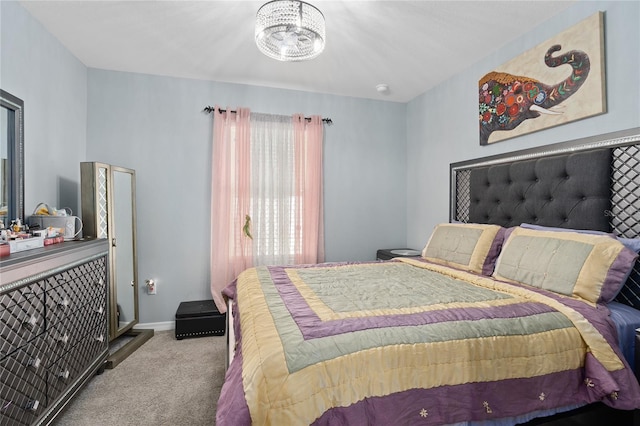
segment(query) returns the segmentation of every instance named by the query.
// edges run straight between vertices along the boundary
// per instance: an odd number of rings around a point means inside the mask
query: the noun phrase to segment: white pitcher
[[[83,226],[82,220],[76,216],[67,216],[65,225],[64,240],[66,241],[73,240],[81,234]]]

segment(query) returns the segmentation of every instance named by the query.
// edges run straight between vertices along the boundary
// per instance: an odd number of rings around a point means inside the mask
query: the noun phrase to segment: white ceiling
[[[326,20],[327,41],[325,50],[319,57],[307,62],[285,63],[268,58],[259,52],[254,42],[254,21],[257,10],[265,1],[94,1],[21,0],[21,4],[87,67],[140,73],[255,85],[402,102],[407,102],[495,51],[568,7],[577,0],[563,1],[337,1],[307,0],[322,11]],[[390,90],[385,94],[378,93],[375,86],[381,83],[388,84]]]

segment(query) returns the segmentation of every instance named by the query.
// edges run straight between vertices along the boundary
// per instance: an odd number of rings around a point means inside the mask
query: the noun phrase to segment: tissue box
[[[226,314],[221,314],[216,307],[213,300],[201,300],[203,301],[181,302],[175,316],[175,336],[178,341],[184,338],[210,336],[221,336],[225,334],[226,324]]]
[[[37,248],[44,247],[44,238],[40,237],[31,237],[33,238],[28,238],[13,240],[9,240],[10,253],[15,253],[23,251]]]

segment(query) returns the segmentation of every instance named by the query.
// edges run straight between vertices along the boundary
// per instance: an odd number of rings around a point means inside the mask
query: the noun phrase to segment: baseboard
[[[164,331],[171,330],[175,329],[175,321],[167,321],[163,322],[145,323],[140,323],[136,324],[135,328],[144,329],[152,329],[155,331]]]

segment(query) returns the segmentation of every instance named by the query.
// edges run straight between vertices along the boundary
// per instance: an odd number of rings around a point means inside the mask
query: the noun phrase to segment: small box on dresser
[[[175,336],[178,341],[187,338],[209,336],[221,336],[225,334],[226,322],[226,314],[219,312],[212,299],[199,301],[181,302],[177,310],[175,317]]]

